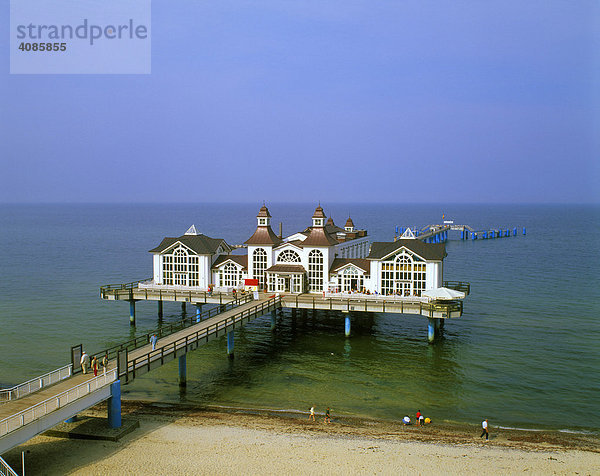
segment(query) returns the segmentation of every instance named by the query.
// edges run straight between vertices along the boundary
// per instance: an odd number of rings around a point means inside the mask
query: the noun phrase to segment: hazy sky
[[[152,5],[152,75],[9,75],[9,0],[0,0],[0,52],[3,66],[0,77],[0,202],[203,202],[208,201],[455,202],[600,202],[600,4],[597,0],[481,1],[222,1],[153,0]]]

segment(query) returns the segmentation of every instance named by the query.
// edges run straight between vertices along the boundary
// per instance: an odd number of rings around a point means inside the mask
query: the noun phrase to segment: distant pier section
[[[448,241],[450,236],[449,231],[455,231],[460,233],[460,240],[471,240],[492,239],[508,237],[516,237],[519,233],[520,227],[493,228],[481,229],[477,230],[473,227],[465,224],[456,224],[451,220],[444,220],[442,224],[432,224],[421,228],[415,227],[402,227],[396,226],[396,231],[395,240],[404,236],[408,233],[421,240],[427,243],[444,243]],[[522,226],[522,235],[526,236],[526,228]]]

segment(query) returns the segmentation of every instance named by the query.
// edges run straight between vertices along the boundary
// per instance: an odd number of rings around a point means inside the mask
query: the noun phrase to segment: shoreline
[[[29,474],[148,474],[151,470],[163,474],[234,474],[245,473],[276,474],[287,473],[334,474],[392,472],[483,474],[514,473],[528,471],[538,474],[557,473],[600,474],[600,438],[594,435],[571,434],[549,431],[508,430],[491,426],[489,443],[479,437],[481,430],[477,425],[433,424],[423,427],[355,417],[337,417],[334,412],[332,424],[325,424],[321,415],[314,424],[302,415],[292,417],[272,414],[267,411],[212,408],[195,405],[159,403],[127,400],[122,402],[122,416],[139,421],[140,427],[117,441],[81,440],[40,435],[2,456],[15,470],[20,468],[21,451],[25,451],[26,469]],[[106,404],[100,404],[81,415],[106,418]]]
[[[482,444],[483,440],[479,438],[482,426],[473,424],[454,422],[435,422],[421,427],[412,424],[405,427],[401,422],[357,416],[337,415],[332,410],[332,422],[329,426],[324,423],[324,413],[316,411],[317,422],[308,422],[309,412],[302,412],[295,410],[277,410],[161,402],[137,400],[123,400],[123,415],[133,416],[140,415],[149,415],[176,418],[196,418],[206,423],[231,424],[252,427],[254,421],[272,429],[284,427],[300,431],[309,431],[313,433],[336,434],[340,436],[353,436],[394,437],[400,440],[446,443]],[[593,433],[557,430],[508,428],[490,424],[490,441],[497,446],[534,450],[559,449],[571,449],[600,453],[600,435]],[[106,414],[102,404],[91,410],[98,417]]]

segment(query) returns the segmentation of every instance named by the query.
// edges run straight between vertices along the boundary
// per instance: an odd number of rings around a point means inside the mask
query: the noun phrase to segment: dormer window
[[[323,219],[319,218],[320,219],[313,219],[313,226],[318,227],[322,227],[323,225]]]
[[[259,221],[259,225],[265,226],[266,224],[266,219],[264,218],[260,218]]]

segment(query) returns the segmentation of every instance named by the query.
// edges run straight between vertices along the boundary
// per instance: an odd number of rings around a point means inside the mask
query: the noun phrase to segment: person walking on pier
[[[108,352],[106,352],[102,359],[102,364],[104,376],[106,373],[108,365]]]
[[[96,356],[95,355],[92,359],[91,364],[91,369],[93,370],[94,376],[97,376],[98,368],[98,361]]]
[[[89,364],[90,360],[88,354],[84,351],[83,350],[80,362],[83,374],[86,374],[87,372],[87,368]]]
[[[150,339],[150,342],[152,346],[152,350],[155,350],[157,341],[158,339],[156,335],[157,334],[153,334]]]
[[[488,428],[488,421],[486,418],[482,423],[482,433],[480,436],[480,438],[484,436],[485,434],[486,441],[487,441],[489,437]]]

